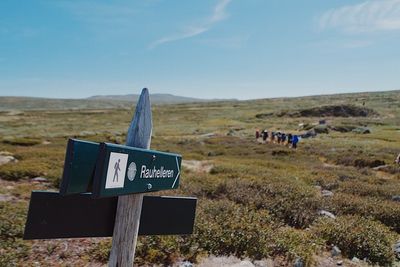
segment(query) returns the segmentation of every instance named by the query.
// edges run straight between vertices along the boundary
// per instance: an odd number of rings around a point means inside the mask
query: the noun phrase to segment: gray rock
[[[242,261],[231,266],[234,267],[256,267],[250,262],[251,261],[246,260]]]
[[[361,260],[356,257],[353,257],[351,261],[355,263],[359,263],[360,261]]]
[[[322,190],[321,193],[322,196],[325,197],[329,197],[333,196],[333,192],[328,190]]]
[[[254,263],[255,267],[273,267],[274,265],[274,264],[273,260],[269,259],[265,259],[267,260],[262,260],[254,261]]]
[[[336,216],[332,213],[328,211],[324,210],[320,210],[319,213],[319,215],[333,219],[336,219]]]
[[[400,202],[400,195],[394,195],[396,196],[392,196],[392,200],[398,202]]]
[[[6,151],[0,151],[0,156],[12,156],[14,155],[10,152]]]
[[[338,262],[337,260],[337,265],[340,266],[344,265],[343,264],[343,260],[339,260]]]
[[[359,127],[357,128],[352,130],[352,132],[353,132],[360,134],[370,134],[371,132],[372,131],[368,128],[366,127]]]
[[[216,134],[214,133],[205,133],[207,134],[203,134],[199,136],[202,137],[207,138],[216,136]]]
[[[400,241],[398,241],[394,246],[394,252],[400,256]]]
[[[379,165],[381,166],[374,167],[373,170],[380,171],[387,171],[391,168],[390,167],[389,165]]]
[[[223,267],[255,267],[251,262],[250,260],[242,260],[233,256],[225,257],[227,256],[221,256],[217,257],[215,256],[211,256],[209,257],[204,259],[197,265],[195,266],[204,267],[212,267],[216,266]]]
[[[48,182],[48,179],[43,177],[34,177],[36,178],[32,178],[31,181],[38,182]]]
[[[186,261],[178,263],[178,267],[193,267],[193,264],[192,263],[188,261]]]
[[[331,251],[331,253],[332,257],[339,256],[341,254],[341,250],[336,246],[334,246]]]
[[[298,258],[295,260],[294,267],[304,267],[304,263],[302,259],[300,258]]]
[[[14,163],[18,162],[19,161],[12,156],[10,155],[0,155],[0,166],[5,164],[13,162]]]

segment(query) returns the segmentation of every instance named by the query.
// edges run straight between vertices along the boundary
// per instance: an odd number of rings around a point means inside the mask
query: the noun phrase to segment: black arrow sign
[[[25,226],[24,239],[42,239],[65,238],[96,237],[112,237],[117,203],[117,197],[98,199],[92,199],[91,193],[67,196],[62,196],[58,193],[54,192],[49,192],[33,191],[31,197],[27,221]],[[197,198],[170,197],[144,196],[140,222],[139,235],[184,235],[193,233],[193,231]]]

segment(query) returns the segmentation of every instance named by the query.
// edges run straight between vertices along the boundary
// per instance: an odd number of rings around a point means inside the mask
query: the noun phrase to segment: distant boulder
[[[332,213],[328,211],[324,210],[320,210],[319,212],[319,216],[320,215],[324,217],[327,217],[332,219],[336,219],[336,216]]]
[[[398,202],[400,202],[400,195],[394,195],[396,196],[392,196],[392,200]]]
[[[36,178],[32,178],[31,181],[36,182],[42,183],[43,181],[44,183],[48,182],[48,179],[43,177],[34,177]]]
[[[354,129],[351,131],[357,133],[362,134],[370,134],[371,132],[369,128],[365,127],[359,127]]]
[[[316,126],[312,129],[316,132],[314,133],[321,134],[327,134],[329,133],[329,129],[327,125],[318,125]]]
[[[12,154],[6,151],[1,151],[0,154],[0,165],[3,165],[11,162],[12,163],[16,163],[19,161],[15,158],[14,158]]]
[[[305,133],[299,136],[302,138],[305,138],[316,137],[317,135],[316,131],[313,129],[310,130]]]
[[[328,190],[322,190],[321,193],[322,196],[325,197],[329,197],[333,196],[333,192]]]
[[[341,254],[341,250],[338,248],[340,247],[334,246],[331,251],[332,258],[333,257],[340,256]]]

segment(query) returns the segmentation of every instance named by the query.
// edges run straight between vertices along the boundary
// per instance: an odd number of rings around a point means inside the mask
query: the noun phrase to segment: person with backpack
[[[285,133],[282,133],[281,136],[281,143],[284,144],[285,144],[287,136]]]
[[[273,130],[271,133],[271,138],[270,139],[271,143],[274,143],[276,134]]]
[[[292,144],[293,136],[290,132],[287,136],[288,140],[288,143],[286,143],[290,146]]]
[[[277,135],[277,141],[279,145],[281,142],[281,136],[282,138],[281,132],[278,132]]]
[[[262,136],[263,143],[264,141],[265,143],[268,137],[268,131],[266,130],[264,130]]]
[[[292,148],[297,149],[297,144],[299,141],[299,139],[297,135],[294,135],[292,141]]]

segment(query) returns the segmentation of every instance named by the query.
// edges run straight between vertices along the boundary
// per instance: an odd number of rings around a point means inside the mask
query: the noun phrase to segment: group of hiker
[[[299,141],[299,136],[291,133],[286,133],[279,131],[271,131],[265,130],[267,129],[260,131],[258,128],[256,131],[256,140],[259,140],[259,138],[262,138],[263,143],[274,143],[286,145],[292,148],[296,149]]]

